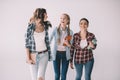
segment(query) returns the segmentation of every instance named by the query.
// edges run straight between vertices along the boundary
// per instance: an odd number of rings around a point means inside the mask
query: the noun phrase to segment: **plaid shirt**
[[[33,23],[31,24],[29,24],[27,29],[27,33],[25,35],[25,47],[29,49],[30,51],[30,53],[36,53],[37,51],[36,50],[34,36],[33,36],[35,29],[35,24]],[[51,51],[49,41],[48,26],[47,25],[43,25],[45,26],[45,41],[48,52],[49,56],[49,60],[50,58]]]
[[[82,49],[80,46],[81,37],[80,36],[80,32],[75,34],[74,33],[73,39],[73,43],[70,51],[71,57],[70,63],[71,62],[72,64],[73,60],[73,55],[74,57],[74,59],[76,63],[80,64],[81,63],[85,63],[89,61],[93,58],[93,54],[92,50],[95,49],[97,44],[96,43],[96,39],[94,35],[95,34],[93,34],[89,32],[87,32],[87,38],[86,36],[87,41],[87,45],[86,47]],[[94,48],[90,48],[88,45],[90,44],[88,42],[91,41],[92,41],[95,47]],[[75,56],[74,54],[75,52]]]

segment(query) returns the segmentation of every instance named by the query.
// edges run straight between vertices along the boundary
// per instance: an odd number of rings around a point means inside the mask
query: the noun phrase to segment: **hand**
[[[67,40],[64,40],[64,44],[67,46],[69,44]]]
[[[33,60],[29,59],[28,60],[27,58],[26,63],[31,64],[35,64],[35,62]]]
[[[70,63],[71,70],[72,69],[74,69],[73,64],[74,63]]]
[[[67,40],[64,40],[64,41],[63,45],[66,46],[71,47],[71,46]]]
[[[93,45],[92,41],[89,41],[89,47],[94,48],[94,43]]]

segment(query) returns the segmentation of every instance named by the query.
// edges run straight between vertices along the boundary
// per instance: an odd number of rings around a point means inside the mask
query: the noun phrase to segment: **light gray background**
[[[50,30],[50,34],[51,32],[59,23],[60,15],[63,13],[67,13],[70,15],[71,19],[71,28],[74,32],[74,33],[79,31],[79,25],[78,25],[80,18],[85,17],[90,21],[89,30],[89,31],[94,33],[96,36],[98,41],[98,45],[96,50],[94,51],[95,63],[92,75],[92,80],[120,80],[120,60],[119,62],[120,56],[120,46],[119,48],[120,42],[120,36],[119,38],[120,30],[120,0],[18,0],[20,1],[14,0],[0,0],[0,80],[31,80],[29,69],[29,67],[26,63],[26,56],[24,44],[24,34],[29,20],[32,15],[34,10],[39,7],[43,7],[47,9],[48,14],[49,18],[48,19],[52,22],[53,26],[54,27]],[[54,76],[52,62],[49,62],[47,69],[46,76],[46,80],[53,80]],[[75,76],[75,70],[73,70],[69,68],[67,78],[67,80],[74,80]],[[84,80],[84,76],[83,79]]]

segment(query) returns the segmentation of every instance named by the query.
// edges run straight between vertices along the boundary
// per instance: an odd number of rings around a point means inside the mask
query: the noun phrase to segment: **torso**
[[[38,32],[39,33],[44,31],[44,27],[43,26],[37,27],[36,25],[35,32]]]
[[[34,36],[36,47],[36,51],[41,52],[39,51],[43,51],[47,49],[46,47],[45,40],[45,31],[41,32],[37,33],[39,32],[34,32]]]
[[[60,51],[66,51],[66,49],[64,45],[63,47],[64,40],[67,35],[67,32],[66,31],[62,31],[62,33],[61,37],[60,42],[57,47],[57,50]]]
[[[47,49],[46,47],[45,40],[45,31],[44,26],[40,26],[36,25],[34,33],[35,42],[36,46],[36,51],[41,52],[39,51],[43,51]]]

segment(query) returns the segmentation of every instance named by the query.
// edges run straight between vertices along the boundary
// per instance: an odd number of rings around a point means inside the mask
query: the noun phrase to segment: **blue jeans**
[[[61,75],[61,80],[66,80],[66,75],[68,70],[69,60],[66,59],[66,52],[64,51],[57,51],[56,58],[55,62],[54,60],[53,63],[55,75],[55,80],[60,80],[60,73]]]
[[[91,80],[91,74],[93,67],[94,63],[94,59],[91,60],[86,63],[82,64],[83,63],[79,64],[78,65],[75,61],[76,74],[76,79],[74,80],[81,80],[82,73],[83,69],[83,66],[85,66],[85,80]]]

